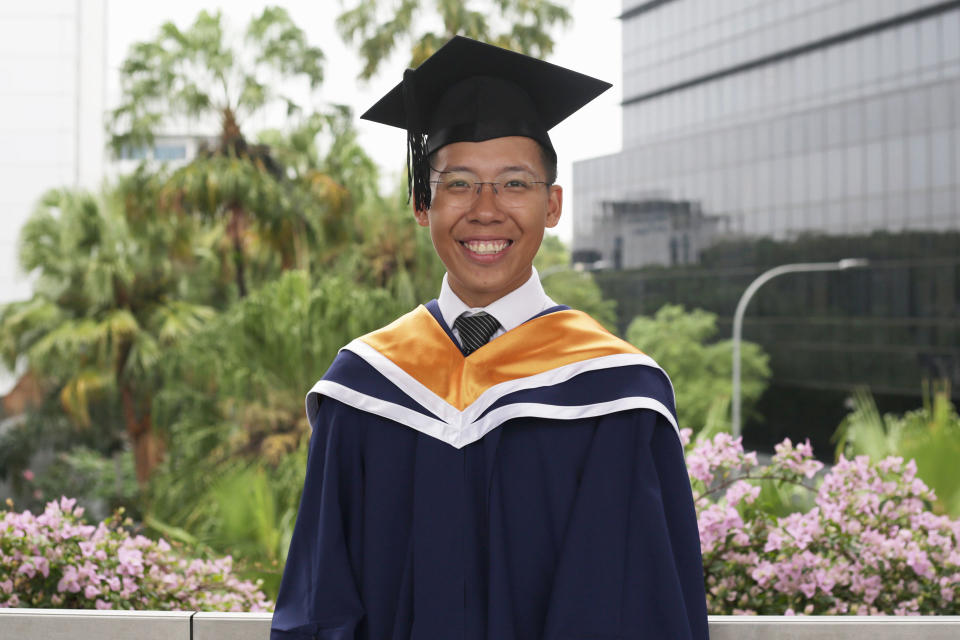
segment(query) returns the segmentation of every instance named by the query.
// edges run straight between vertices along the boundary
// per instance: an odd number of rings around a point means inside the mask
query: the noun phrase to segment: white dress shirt
[[[482,311],[494,317],[501,325],[493,335],[492,340],[515,328],[532,317],[548,309],[558,305],[545,292],[541,284],[537,270],[533,268],[530,278],[521,286],[485,307],[469,307],[450,289],[447,273],[443,278],[440,294],[438,298],[438,305],[445,324],[450,328],[455,338],[460,341],[459,332],[454,326],[454,321],[461,315],[474,315]]]

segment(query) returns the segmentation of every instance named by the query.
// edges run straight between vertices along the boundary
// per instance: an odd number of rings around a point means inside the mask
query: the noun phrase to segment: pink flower
[[[748,504],[752,504],[760,494],[761,490],[760,486],[751,485],[749,482],[741,480],[736,482],[727,489],[725,497],[729,505],[736,505],[743,501]]]
[[[38,572],[45,577],[49,577],[49,562],[45,556],[32,556],[24,559],[23,563],[17,572],[28,576],[27,577],[32,579]]]
[[[78,574],[77,567],[73,565],[66,565],[63,570],[63,575],[58,583],[57,588],[58,592],[68,591],[72,593],[76,593],[80,591],[79,577]]]
[[[143,574],[143,556],[140,550],[123,546],[118,549],[117,557],[120,564],[117,571],[120,575],[139,576]]]
[[[25,469],[22,473],[22,476],[26,481],[30,482],[34,481],[35,475],[33,471],[29,469]]]
[[[49,575],[50,570],[49,566],[49,562],[47,558],[43,556],[34,556],[33,561],[37,569],[45,578],[50,576]]]
[[[73,499],[64,498],[47,504],[42,514],[35,516],[29,512],[0,512],[0,606],[60,607],[69,599],[64,595],[76,593],[99,608],[181,608],[185,606],[210,610],[265,610],[271,606],[255,583],[239,580],[233,575],[231,558],[208,561],[183,558],[164,541],[155,542],[142,535],[132,536],[114,520],[102,522],[93,527],[80,521],[82,511]],[[50,589],[42,579],[55,576],[57,589]],[[110,592],[109,600],[102,596]]]
[[[121,597],[128,598],[134,593],[138,590],[138,586],[136,582],[132,579],[124,576],[122,580],[123,584],[123,588],[120,593]]]
[[[64,495],[60,500],[60,509],[66,514],[70,514],[73,512],[73,508],[76,504],[76,499],[72,498],[66,498]]]

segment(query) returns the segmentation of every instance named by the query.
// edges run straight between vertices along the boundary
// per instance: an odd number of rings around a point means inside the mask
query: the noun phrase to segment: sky
[[[361,66],[358,56],[340,39],[333,21],[343,6],[355,7],[355,0],[304,0],[266,3],[247,0],[233,0],[229,2],[170,0],[154,3],[113,1],[108,3],[107,91],[109,104],[115,104],[119,94],[117,71],[132,43],[153,38],[162,22],[172,21],[182,28],[188,27],[200,10],[222,11],[229,25],[239,32],[266,4],[279,4],[287,9],[295,23],[305,30],[310,44],[322,48],[326,58],[324,83],[316,95],[319,102],[347,104],[359,115],[400,80],[408,59],[408,51],[403,51],[392,57],[369,83],[356,79]],[[618,152],[621,144],[620,82],[621,78],[621,30],[616,16],[621,12],[621,0],[566,0],[574,18],[569,25],[554,30],[556,47],[549,61],[613,83],[614,87],[552,130],[551,137],[559,156],[558,182],[565,187],[563,216],[555,232],[568,243],[572,236],[572,165],[574,161]],[[361,143],[383,170],[386,184],[395,184],[404,167],[405,135],[401,130],[357,119]],[[254,132],[259,123],[249,123],[247,134]],[[264,122],[265,126],[282,126],[282,122]]]

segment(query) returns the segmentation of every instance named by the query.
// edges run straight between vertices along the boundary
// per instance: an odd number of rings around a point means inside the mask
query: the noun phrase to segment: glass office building
[[[760,406],[770,438],[811,435],[824,453],[830,449],[827,438],[844,414],[844,399],[854,386],[869,385],[886,410],[919,407],[922,379],[952,379],[953,397],[960,397],[960,3],[928,0],[623,0],[623,151],[574,164],[574,261],[603,269],[596,276],[606,295],[617,300],[622,331],[635,314],[650,314],[668,302],[717,312],[722,336],[728,335],[736,301],[753,278],[775,264],[868,256],[872,266],[858,272],[784,276],[764,286],[749,307],[744,337],[759,342],[770,355],[774,379]]]
[[[787,240],[809,231],[836,234],[862,234],[877,230],[960,230],[960,2],[919,0],[623,0],[623,152],[574,164],[574,251],[578,262],[603,262],[619,268],[696,262],[701,249],[730,236],[764,236]]]

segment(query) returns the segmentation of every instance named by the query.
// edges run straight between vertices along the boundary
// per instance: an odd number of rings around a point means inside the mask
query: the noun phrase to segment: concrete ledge
[[[235,613],[199,612],[193,618],[193,631],[192,640],[266,640],[269,638],[272,613]]]
[[[0,639],[35,640],[190,640],[191,618],[195,612],[136,611],[138,612],[58,609],[4,609],[0,610]]]
[[[33,640],[268,640],[272,613],[241,613],[71,610],[49,609],[0,609],[0,639]],[[712,640],[957,640],[960,636],[960,616],[899,617],[827,616],[793,617],[769,616],[710,616],[710,634]]]
[[[919,640],[957,640],[960,636],[960,616],[789,616],[710,616],[710,640]]]

